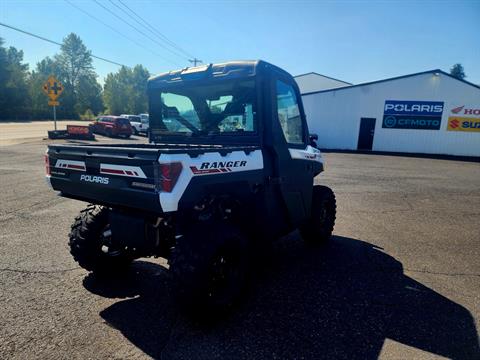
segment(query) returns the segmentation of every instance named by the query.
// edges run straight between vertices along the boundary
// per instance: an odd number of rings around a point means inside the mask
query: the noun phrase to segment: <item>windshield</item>
[[[172,134],[199,135],[244,134],[253,134],[256,130],[256,97],[254,80],[244,80],[232,82],[225,82],[217,84],[199,85],[188,87],[177,88],[156,93],[151,101],[156,109],[155,113],[150,114],[153,134],[164,135]]]
[[[124,118],[120,118],[122,117],[116,119],[116,123],[119,125],[129,125],[130,123],[128,119]]]

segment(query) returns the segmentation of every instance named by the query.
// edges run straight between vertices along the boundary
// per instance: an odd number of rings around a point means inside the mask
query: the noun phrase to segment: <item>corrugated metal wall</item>
[[[480,132],[447,131],[448,117],[454,115],[450,110],[463,105],[480,109],[480,89],[474,87],[445,75],[441,74],[426,73],[414,76],[379,83],[336,90],[303,96],[304,104],[310,131],[319,135],[319,147],[334,149],[357,149],[360,121],[362,117],[376,118],[375,132],[372,150],[477,156],[480,156]],[[382,128],[385,100],[444,101],[444,107],[440,130],[433,130],[393,129]]]

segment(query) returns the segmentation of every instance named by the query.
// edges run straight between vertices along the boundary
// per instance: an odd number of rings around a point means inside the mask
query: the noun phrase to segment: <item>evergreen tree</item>
[[[462,80],[466,77],[463,66],[459,63],[455,64],[454,64],[452,68],[450,70],[450,74],[454,77],[458,79]]]
[[[64,39],[61,47],[61,51],[55,58],[56,68],[58,72],[57,76],[63,84],[65,89],[61,97],[61,102],[60,113],[63,117],[74,118],[78,118],[79,114],[84,112],[88,109],[100,111],[103,109],[101,93],[101,88],[96,79],[98,75],[94,72],[91,52],[86,47],[78,35],[71,33]]]
[[[108,114],[118,115],[123,113],[136,114],[146,112],[148,107],[148,102],[146,90],[149,74],[148,70],[141,65],[137,65],[133,68],[122,67],[118,72],[108,74],[105,81],[104,90],[104,100]]]

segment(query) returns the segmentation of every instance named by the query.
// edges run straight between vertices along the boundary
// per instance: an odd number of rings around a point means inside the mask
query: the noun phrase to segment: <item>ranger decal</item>
[[[228,161],[224,162],[220,161],[216,162],[202,162],[199,169],[197,166],[190,166],[190,168],[194,174],[198,175],[202,174],[223,173],[227,172],[231,172],[232,170],[231,168],[245,167],[247,165],[247,161]]]

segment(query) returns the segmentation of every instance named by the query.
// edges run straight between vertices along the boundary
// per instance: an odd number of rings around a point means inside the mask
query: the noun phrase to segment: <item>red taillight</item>
[[[159,164],[158,179],[158,185],[160,191],[171,192],[173,189],[182,171],[182,163],[178,162],[174,162],[172,163],[167,163]]]
[[[45,154],[45,167],[46,175],[51,175],[50,171],[50,167],[49,158],[48,154]]]

